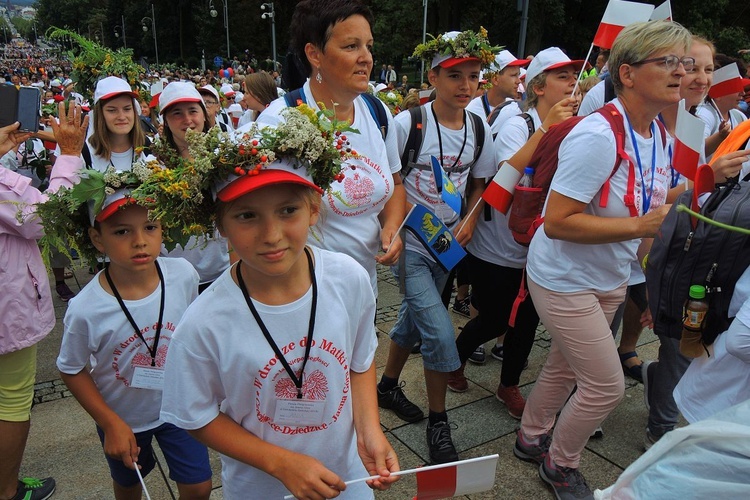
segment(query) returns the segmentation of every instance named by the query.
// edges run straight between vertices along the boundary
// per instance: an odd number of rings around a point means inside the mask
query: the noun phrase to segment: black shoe
[[[480,345],[474,350],[467,360],[475,364],[484,364],[486,361],[486,357],[484,345]]]
[[[420,354],[421,352],[421,347],[422,343],[420,339],[411,349],[411,354]]]
[[[438,422],[432,426],[428,425],[426,432],[430,459],[431,464],[440,464],[458,461],[459,458],[452,441],[450,425],[446,422]]]
[[[416,422],[422,419],[424,415],[421,409],[407,399],[402,390],[405,383],[401,383],[389,391],[383,392],[377,390],[379,408],[391,409],[398,417],[407,422]]]
[[[18,482],[18,489],[16,494],[11,500],[45,500],[52,496],[55,490],[56,486],[55,480],[52,478],[39,479],[26,477],[19,481]]]
[[[460,301],[457,297],[454,301],[452,308],[454,312],[465,317],[470,317],[470,304],[471,298],[468,296]]]

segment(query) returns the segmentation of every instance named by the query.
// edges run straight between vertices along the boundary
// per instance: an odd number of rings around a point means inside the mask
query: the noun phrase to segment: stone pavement
[[[32,427],[21,471],[23,475],[40,477],[53,476],[59,484],[54,498],[59,500],[112,498],[112,487],[103,453],[91,419],[71,396],[60,379],[55,364],[62,334],[62,319],[67,308],[52,291],[58,322],[52,333],[39,344],[35,405],[32,411]],[[447,393],[449,419],[454,425],[453,438],[461,459],[496,453],[500,455],[494,490],[465,497],[475,499],[505,499],[554,498],[540,479],[534,466],[513,458],[512,447],[519,422],[509,416],[505,408],[493,395],[499,380],[501,363],[489,356],[490,342],[487,346],[488,362],[481,366],[467,364],[466,373],[471,388],[463,394]],[[581,469],[592,488],[603,488],[613,483],[621,471],[641,455],[647,415],[643,402],[642,385],[626,377],[626,393],[623,401],[603,424],[604,438],[590,440],[583,454]],[[402,469],[424,465],[428,456],[425,438],[426,420],[412,424],[404,423],[388,410],[380,410],[381,422],[398,455]],[[386,268],[379,269],[380,293],[376,323],[381,335],[375,360],[379,378],[387,358],[389,340],[387,334],[394,322],[401,299],[397,284]],[[412,355],[402,375],[407,396],[426,412],[427,404],[420,355]],[[550,343],[548,333],[540,326],[529,361],[529,367],[521,377],[522,392],[527,396],[544,362]],[[375,494],[377,499],[411,499],[417,490],[414,476],[407,476],[395,484],[390,491]],[[171,498],[157,469],[145,479],[153,500]],[[649,330],[641,338],[639,353],[643,360],[657,358],[658,341]],[[213,498],[221,499],[220,463],[217,454],[212,451],[211,458],[215,473]],[[84,269],[75,272],[82,286],[91,278]],[[457,330],[466,322],[465,318],[451,313]],[[67,281],[75,292],[79,288],[72,279]]]

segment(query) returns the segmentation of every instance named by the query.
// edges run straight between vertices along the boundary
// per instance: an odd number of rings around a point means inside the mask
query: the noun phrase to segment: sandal
[[[636,351],[631,351],[624,353],[618,353],[621,364],[624,374],[629,376],[639,382],[643,383],[642,372],[643,364],[642,362],[636,365],[628,366],[624,363],[629,359],[638,358],[638,355]]]

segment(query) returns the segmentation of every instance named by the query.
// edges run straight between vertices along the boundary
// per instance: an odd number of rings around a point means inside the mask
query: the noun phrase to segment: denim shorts
[[[424,368],[438,372],[452,372],[461,366],[455,342],[455,330],[449,314],[441,299],[441,293],[446,284],[449,274],[430,258],[411,250],[405,251],[405,294],[398,315],[398,319],[389,335],[396,344],[403,348],[410,348],[421,339],[422,343],[421,350]],[[392,271],[398,280],[398,266],[392,266]]]
[[[137,444],[140,448],[137,463],[141,466],[140,473],[145,477],[156,465],[151,439],[155,437],[165,457],[169,470],[169,477],[177,483],[186,484],[198,484],[210,479],[212,475],[207,448],[191,436],[186,431],[168,423],[164,423],[156,428],[134,434]],[[127,468],[122,461],[106,456],[113,481],[123,487],[129,487],[139,483],[138,477],[134,470]],[[103,445],[105,432],[97,425],[97,432]]]

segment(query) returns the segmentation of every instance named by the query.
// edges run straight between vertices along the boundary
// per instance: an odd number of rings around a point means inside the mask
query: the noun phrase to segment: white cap
[[[122,207],[131,204],[135,203],[133,198],[131,198],[131,188],[122,188],[117,190],[112,194],[106,196],[101,209],[96,215],[94,212],[94,207],[95,203],[93,199],[88,201],[89,220],[92,227],[95,222],[100,222],[104,221],[115,213]]]
[[[570,65],[575,65],[578,72],[584,67],[584,60],[571,60],[562,50],[557,47],[550,47],[539,52],[530,63],[527,70],[525,82],[528,82],[543,72],[546,71]]]
[[[94,103],[96,104],[99,100],[104,99],[106,100],[121,94],[127,94],[136,99],[139,97],[137,93],[133,91],[129,84],[121,78],[113,76],[110,76],[98,81],[94,93]]]
[[[232,201],[254,190],[270,185],[282,183],[291,183],[305,185],[323,194],[323,190],[315,185],[305,166],[298,166],[294,161],[283,158],[279,158],[271,164],[262,166],[258,174],[254,175],[245,175],[239,176],[231,174],[223,181],[212,187],[212,192],[214,199],[219,199],[224,202]]]
[[[379,83],[381,84],[376,85],[374,89],[374,90],[376,94],[382,91],[387,88],[387,85],[383,83]]]
[[[62,83],[62,85],[66,87],[71,84],[73,83],[72,79],[68,78],[66,78]]]
[[[168,107],[179,102],[196,102],[201,104],[201,106],[205,106],[202,98],[200,94],[192,83],[182,82],[172,82],[164,88],[164,89],[159,95],[159,100],[160,114],[163,114]]]
[[[233,85],[227,84],[223,84],[221,87],[220,92],[226,96],[228,97],[232,97],[234,95],[235,91],[232,86]]]
[[[517,59],[510,51],[506,50],[502,50],[495,58],[495,59],[491,66],[491,71],[502,71],[505,67],[512,66],[525,66],[529,64],[531,60],[525,59]]]
[[[234,99],[235,103],[239,103],[240,102],[244,99],[244,94],[241,92],[236,92]]]
[[[62,84],[61,80],[57,79],[53,79],[50,83],[50,87],[58,87],[62,86]]]
[[[201,95],[205,95],[206,93],[210,93],[218,101],[220,100],[218,91],[217,91],[215,87],[209,84],[204,86],[197,89],[198,91]]]

